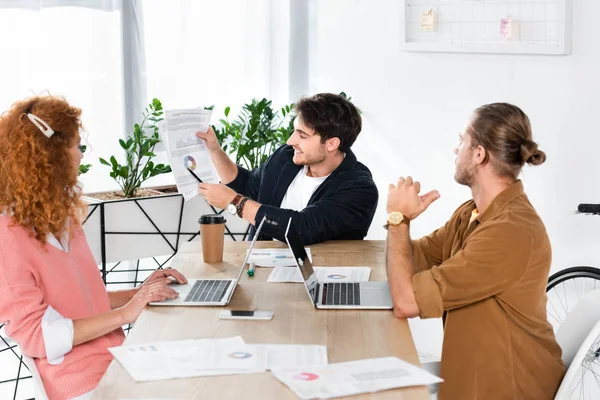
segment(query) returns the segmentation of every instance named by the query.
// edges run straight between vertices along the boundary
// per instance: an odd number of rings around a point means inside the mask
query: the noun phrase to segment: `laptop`
[[[161,306],[223,306],[228,305],[237,286],[240,278],[261,230],[266,220],[266,216],[264,216],[259,225],[246,255],[240,267],[237,277],[234,279],[214,279],[210,278],[202,279],[189,279],[186,285],[173,284],[168,285],[179,293],[179,297],[175,299],[169,299],[159,302],[151,302],[150,305]]]
[[[392,309],[392,300],[387,281],[374,281],[350,283],[330,282],[323,283],[318,281],[311,262],[300,240],[298,233],[291,227],[292,219],[290,218],[285,235],[288,246],[293,254],[296,264],[299,269],[310,299],[314,306],[318,309]]]

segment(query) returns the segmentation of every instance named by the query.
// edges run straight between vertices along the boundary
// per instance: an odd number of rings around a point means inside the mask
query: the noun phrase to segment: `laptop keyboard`
[[[337,283],[323,283],[323,305],[360,305],[360,283]]]
[[[231,280],[197,280],[194,284],[191,290],[185,298],[184,302],[198,302],[217,303],[221,301],[232,282]]]

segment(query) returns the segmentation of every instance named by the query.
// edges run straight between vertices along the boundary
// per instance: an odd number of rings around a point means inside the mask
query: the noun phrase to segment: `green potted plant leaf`
[[[272,108],[272,101],[264,98],[261,100],[253,99],[248,103],[244,104],[237,118],[231,122],[229,118],[231,108],[226,106],[224,113],[226,118],[219,120],[220,126],[213,126],[216,135],[224,151],[234,159],[236,163],[250,169],[260,166],[281,144],[285,143],[293,131],[293,123],[295,116],[293,112],[293,104],[283,106],[278,112]]]
[[[135,124],[133,133],[127,140],[119,139],[120,145],[125,152],[126,161],[124,165],[120,164],[117,160],[114,155],[109,158],[110,162],[101,157],[99,160],[101,164],[111,167],[110,176],[117,181],[123,192],[124,198],[130,198],[135,197],[138,190],[143,182],[157,175],[171,172],[171,168],[169,165],[159,164],[155,165],[151,160],[156,156],[154,152],[155,147],[160,141],[157,123],[162,120],[163,110],[161,102],[155,98],[144,111],[141,124]],[[147,134],[148,131],[152,133]]]
[[[78,175],[82,175],[88,172],[89,170],[92,166],[91,164],[80,164],[78,172]],[[82,154],[86,153],[87,147],[86,145],[80,145],[79,148]]]

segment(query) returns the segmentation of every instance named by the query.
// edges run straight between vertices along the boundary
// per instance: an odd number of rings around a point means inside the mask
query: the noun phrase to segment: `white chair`
[[[556,339],[562,350],[562,359],[568,369],[556,395],[555,400],[567,400],[576,391],[578,398],[600,399],[600,382],[594,378],[600,376],[600,290],[594,290],[586,294],[568,314],[556,334]],[[422,363],[422,368],[439,377],[440,362]],[[430,393],[436,393],[439,388],[439,384],[429,386]],[[583,379],[587,373],[589,381]]]
[[[571,398],[574,393],[577,398],[583,398],[596,399],[600,398],[600,382],[597,378],[600,373],[600,290],[594,290],[585,295],[568,315],[556,333],[556,339],[562,350],[562,358],[567,370],[556,395],[554,400],[563,400]]]
[[[35,400],[49,400],[43,384],[41,377],[37,368],[34,360],[22,353],[23,360],[29,369],[32,376],[34,386],[35,396]]]

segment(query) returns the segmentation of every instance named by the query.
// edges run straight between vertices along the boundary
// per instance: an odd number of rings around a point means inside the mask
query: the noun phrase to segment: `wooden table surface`
[[[269,310],[275,312],[272,321],[220,320],[218,316],[224,307],[146,307],[124,343],[134,344],[185,339],[222,338],[240,335],[247,343],[286,344],[318,344],[327,346],[329,363],[388,356],[396,356],[419,367],[418,358],[407,320],[395,318],[390,310],[318,310],[314,308],[303,285],[296,283],[266,283],[272,268],[256,268],[255,277],[248,277],[245,271],[227,309]],[[117,361],[113,360],[95,392],[93,399],[142,398],[194,399],[296,399],[294,393],[269,373],[176,379],[153,382],[135,383]],[[386,280],[384,248],[384,241],[335,241],[311,246],[314,266],[368,266],[372,268],[370,280]],[[205,264],[202,259],[200,240],[183,245],[178,253],[171,261],[170,266],[183,272],[188,278],[215,277],[231,278],[236,276],[250,242],[226,242],[223,263]],[[426,387],[413,387],[350,397],[354,399],[429,399]],[[286,247],[282,242],[257,242],[256,248]]]

